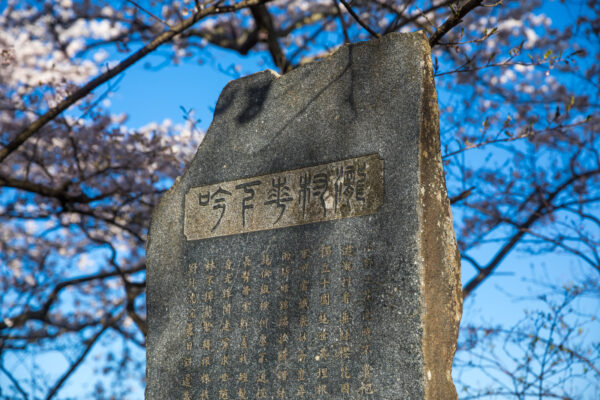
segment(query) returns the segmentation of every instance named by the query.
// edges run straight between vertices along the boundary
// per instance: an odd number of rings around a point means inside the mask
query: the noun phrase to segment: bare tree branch
[[[132,0],[125,0],[128,2],[132,4],[139,9],[148,15],[162,24],[163,24],[168,28],[170,29],[171,27],[167,22],[157,16],[140,5],[136,2]]]
[[[348,3],[344,0],[340,0],[340,1],[345,7],[354,19],[366,30],[374,37],[377,38],[381,37],[381,35],[372,30],[367,24],[363,22]]]
[[[476,187],[470,187],[469,189],[465,190],[457,195],[450,197],[450,199],[449,199],[451,204],[454,204],[460,201],[465,199],[470,196],[475,188]]]
[[[94,345],[104,332],[114,323],[122,316],[122,313],[117,316],[109,321],[107,321],[99,331],[89,339],[87,341],[87,345],[76,360],[72,364],[56,383],[49,391],[46,400],[50,400],[56,395],[58,391],[64,383],[69,377],[78,367],[85,358]]]
[[[462,22],[462,18],[464,18],[469,12],[478,7],[483,3],[483,0],[470,0],[461,7],[457,12],[453,12],[451,16],[433,33],[429,39],[429,43],[432,48],[439,43],[440,39],[453,28],[457,25]]]
[[[536,208],[524,222],[520,224],[515,224],[517,231],[504,246],[500,249],[489,263],[484,267],[478,270],[477,275],[472,278],[463,288],[463,299],[468,296],[487,278],[494,272],[504,258],[520,241],[528,232],[530,227],[542,217],[544,216],[551,207],[552,201],[564,190],[574,183],[582,179],[586,179],[600,174],[600,169],[597,169],[574,175],[559,185],[556,189],[540,199],[540,203]]]
[[[6,318],[0,322],[0,331],[15,326],[21,326],[28,320],[33,319],[50,323],[47,317],[48,312],[53,304],[58,298],[59,293],[66,287],[97,280],[102,280],[110,277],[114,277],[124,275],[129,275],[141,271],[145,268],[145,264],[141,264],[125,271],[116,271],[104,272],[68,280],[62,282],[56,285],[40,309],[26,311],[16,316],[10,318]]]
[[[278,41],[278,34],[277,34],[274,26],[272,17],[267,8],[263,3],[249,7],[256,22],[258,29],[266,34],[269,51],[275,64],[283,74],[291,70],[291,66],[286,57]]]
[[[342,14],[341,9],[337,0],[333,0],[333,2],[336,8],[339,20],[340,20],[340,25],[342,29],[344,37],[344,42],[346,43],[350,43],[350,39],[348,35],[346,24]]]
[[[23,389],[18,382],[9,371],[6,370],[3,364],[0,364],[0,371],[1,371],[8,377],[11,382],[22,396],[24,400],[28,400],[28,398],[27,394]],[[0,351],[2,348],[2,346],[0,346]]]

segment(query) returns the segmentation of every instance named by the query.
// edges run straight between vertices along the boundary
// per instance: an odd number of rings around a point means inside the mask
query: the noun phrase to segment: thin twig
[[[171,27],[166,21],[153,14],[153,13],[147,10],[143,7],[134,1],[132,0],[125,0],[128,2],[132,4],[139,9],[154,19],[165,25],[166,27],[170,29]]]
[[[78,367],[85,358],[94,345],[100,337],[108,328],[110,326],[122,316],[122,312],[118,317],[112,319],[105,324],[103,326],[95,335],[86,341],[88,343],[86,347],[83,351],[75,361],[50,390],[45,400],[51,400],[57,393],[60,388],[68,378]]]
[[[28,397],[26,393],[15,378],[10,373],[10,372],[5,369],[3,365],[0,365],[0,371],[2,371],[9,379],[23,397],[26,400],[28,400]]]
[[[342,29],[344,37],[344,42],[346,43],[350,43],[350,40],[347,31],[346,23],[345,22],[340,8],[337,0],[333,0],[334,5],[335,5],[340,22]]]
[[[345,7],[354,19],[366,30],[374,37],[377,38],[381,37],[381,35],[372,30],[368,25],[364,23],[351,7],[345,0],[340,0],[340,1]]]
[[[472,194],[472,192],[475,188],[474,186],[462,192],[455,196],[450,197],[450,199],[449,199],[451,204],[454,204],[462,200],[463,200]]]

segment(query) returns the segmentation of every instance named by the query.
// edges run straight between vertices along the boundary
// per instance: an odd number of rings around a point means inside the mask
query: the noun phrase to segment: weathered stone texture
[[[283,76],[267,71],[230,82],[220,96],[208,134],[183,176],[165,194],[153,214],[147,250],[148,273],[147,399],[314,399],[457,399],[450,373],[461,313],[460,271],[440,153],[437,103],[427,37],[419,34],[391,34],[377,40],[344,46],[328,58],[302,67]]]

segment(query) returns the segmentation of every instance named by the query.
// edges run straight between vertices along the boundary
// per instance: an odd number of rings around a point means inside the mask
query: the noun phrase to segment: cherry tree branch
[[[291,66],[286,57],[278,41],[278,35],[274,26],[272,17],[267,8],[263,3],[249,7],[256,22],[256,24],[259,30],[265,32],[267,36],[267,43],[270,53],[275,64],[283,74],[291,70]]]
[[[352,8],[345,0],[340,0],[340,1],[345,7],[351,15],[357,22],[360,25],[372,36],[376,38],[378,38],[382,36],[376,32],[369,27],[366,23],[364,23]]]
[[[0,371],[4,373],[15,387],[21,395],[23,399],[28,400],[28,398],[27,394],[23,389],[18,382],[11,373],[7,370],[6,369],[3,364],[0,364]],[[1,346],[0,349],[1,351]]]
[[[401,11],[396,9],[395,7],[384,0],[376,0],[377,4],[386,9],[396,14],[397,16],[394,21],[392,21],[385,31],[386,33],[396,31],[404,26],[408,24],[416,21],[420,18],[425,16],[430,13],[440,8],[445,7],[452,4],[457,2],[459,0],[447,0],[443,2],[435,4],[428,8],[415,14],[408,16],[408,17],[404,15],[404,10],[409,7],[407,5],[405,9]]]
[[[458,24],[462,22],[462,18],[464,18],[469,12],[478,7],[482,5],[483,0],[471,0],[466,3],[457,11],[453,11],[452,15],[439,27],[436,30],[430,37],[429,40],[430,47],[434,48],[433,47],[438,44],[442,37]]]
[[[503,247],[499,250],[493,258],[486,266],[479,269],[477,274],[463,287],[463,299],[468,296],[486,279],[492,274],[502,261],[529,231],[529,228],[549,211],[552,207],[552,201],[564,190],[576,182],[582,179],[586,179],[596,175],[600,175],[600,169],[596,169],[573,175],[568,179],[559,185],[556,189],[540,199],[540,203],[524,222],[519,224],[513,224],[517,227],[517,231]]]
[[[66,280],[57,284],[54,288],[44,304],[37,310],[29,310],[10,318],[4,318],[0,323],[0,330],[2,330],[16,326],[21,326],[27,321],[32,319],[50,323],[47,315],[52,305],[58,298],[59,294],[64,288],[96,280],[102,280],[107,278],[125,275],[129,275],[144,270],[145,268],[145,264],[141,264],[124,271],[120,270],[116,271],[104,272]]]
[[[241,9],[266,3],[273,0],[245,0],[231,5],[214,5],[205,9],[199,10],[192,16],[170,29],[163,32],[157,36],[149,43],[114,67],[109,69],[72,93],[64,99],[57,105],[49,110],[33,122],[13,139],[0,150],[0,163],[4,161],[10,154],[16,150],[27,140],[48,123],[72,105],[89,94],[99,86],[121,73],[165,43],[169,42],[177,35],[183,32],[207,16],[233,12]]]
[[[476,187],[471,187],[468,189],[463,191],[457,195],[453,196],[449,198],[450,202],[450,204],[454,204],[459,202],[465,199],[470,196],[475,188]]]
[[[50,400],[56,395],[58,391],[64,383],[69,377],[78,367],[85,358],[95,344],[101,336],[108,328],[122,317],[123,313],[120,313],[119,315],[111,319],[105,323],[99,331],[86,341],[87,345],[76,360],[72,363],[68,369],[55,384],[50,390],[47,395],[46,400]]]
[[[333,0],[334,6],[335,4],[337,14],[340,21],[341,28],[344,36],[344,42],[346,43],[350,43],[350,39],[348,35],[346,24],[340,7],[339,6],[338,0]]]

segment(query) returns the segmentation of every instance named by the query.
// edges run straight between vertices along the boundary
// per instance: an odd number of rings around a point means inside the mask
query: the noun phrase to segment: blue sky
[[[164,66],[158,71],[146,68],[144,64],[159,65],[164,59],[159,55],[151,55],[128,70],[121,79],[115,92],[110,97],[110,111],[128,113],[127,127],[134,129],[150,123],[170,119],[175,123],[184,123],[182,108],[195,110],[195,117],[200,119],[199,128],[206,131],[212,119],[212,110],[222,89],[233,77],[223,72],[234,65],[240,65],[240,76],[270,67],[261,57],[254,56],[242,57],[232,52],[221,50],[210,50],[211,57],[202,65],[192,61],[175,66]],[[588,268],[572,257],[560,256],[524,256],[518,253],[513,253],[503,262],[502,271],[485,283],[465,305],[464,322],[482,322],[510,325],[522,318],[524,307],[534,307],[537,303],[532,299],[540,288],[530,282],[541,277],[549,283],[573,280],[578,281]],[[60,398],[77,397],[90,391],[97,376],[87,363],[61,392]],[[548,7],[548,15],[559,25],[567,23],[571,18],[565,17],[559,3],[550,1]],[[66,365],[60,356],[49,354],[37,360],[40,364],[52,365],[51,371],[59,373]],[[131,393],[130,399],[143,399],[143,392],[139,388]],[[89,357],[93,358],[104,349],[98,345]],[[597,302],[590,302],[590,310],[599,311]],[[484,260],[492,257],[488,250],[482,249]],[[600,336],[598,332],[590,334],[598,340]],[[141,350],[134,354],[143,358]],[[463,282],[470,276],[464,273]]]

